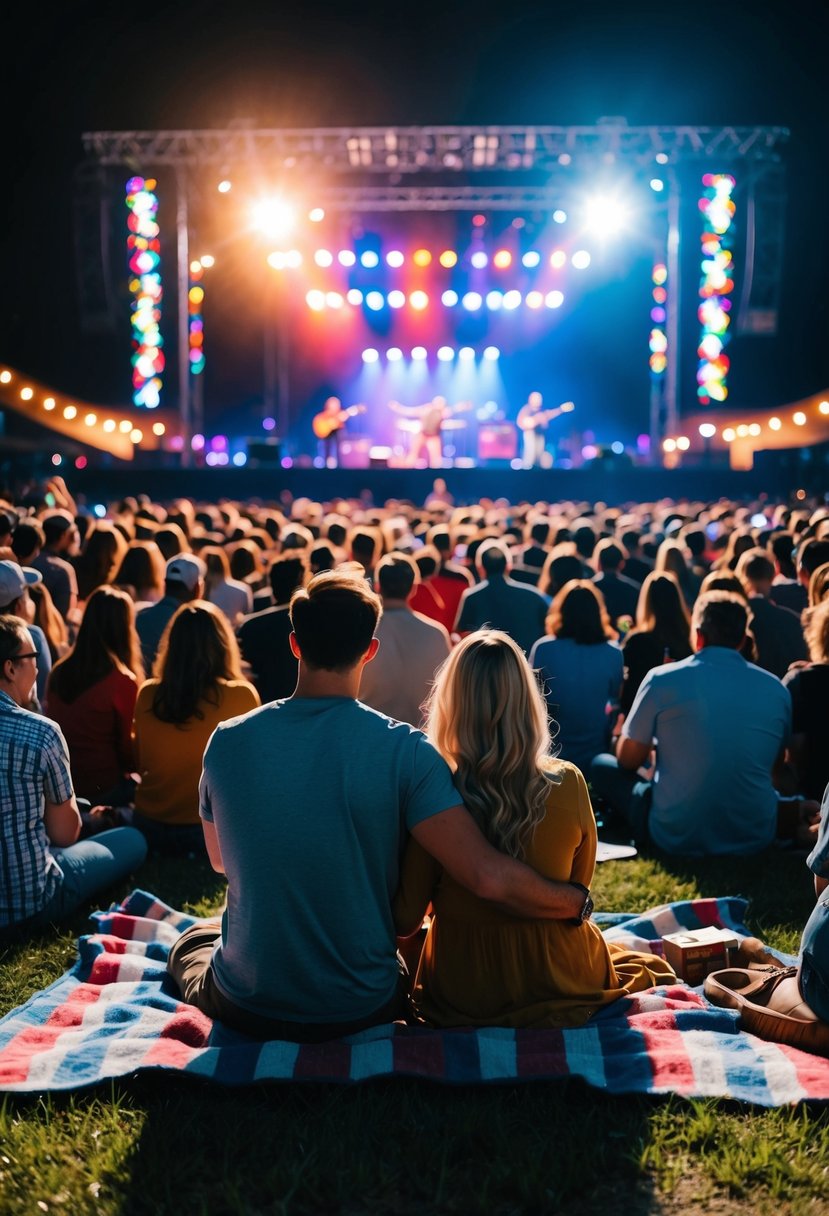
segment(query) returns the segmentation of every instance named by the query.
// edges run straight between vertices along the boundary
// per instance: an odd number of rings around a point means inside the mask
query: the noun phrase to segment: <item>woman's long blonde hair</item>
[[[555,781],[559,766],[550,760],[551,740],[546,703],[522,650],[505,632],[484,629],[469,635],[457,646],[439,669],[427,706],[427,736],[455,772],[456,789],[488,840],[503,853],[521,859],[530,843],[536,827],[544,817],[551,779]]]

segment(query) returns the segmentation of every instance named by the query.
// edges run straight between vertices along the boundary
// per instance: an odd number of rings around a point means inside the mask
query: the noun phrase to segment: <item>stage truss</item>
[[[425,211],[541,211],[553,208],[576,171],[613,167],[657,168],[665,181],[665,223],[660,245],[670,284],[666,326],[669,357],[666,372],[650,398],[651,451],[656,455],[663,437],[677,432],[681,284],[680,279],[682,165],[691,162],[716,168],[740,163],[740,185],[746,192],[752,260],[747,269],[737,320],[742,332],[775,333],[783,255],[783,224],[786,190],[781,154],[790,134],[786,128],[759,126],[629,126],[624,118],[600,119],[595,126],[483,126],[365,127],[283,129],[240,126],[207,130],[88,132],[81,137],[87,158],[77,173],[76,208],[96,217],[91,224],[79,223],[77,256],[81,300],[99,326],[112,309],[102,283],[106,220],[101,202],[105,169],[117,166],[146,176],[166,166],[174,170],[177,206],[177,282],[179,403],[184,462],[189,457],[194,405],[188,355],[188,271],[190,260],[190,208],[197,174],[210,167],[225,175],[267,167],[289,183],[293,178],[325,208],[351,213]],[[283,432],[288,422],[286,393],[279,392],[277,420]],[[92,301],[105,301],[95,314]]]

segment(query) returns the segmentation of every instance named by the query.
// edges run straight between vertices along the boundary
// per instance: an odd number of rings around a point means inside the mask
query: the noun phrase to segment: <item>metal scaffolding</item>
[[[790,134],[786,128],[759,126],[629,126],[624,118],[610,117],[589,126],[392,126],[284,129],[239,125],[222,129],[150,131],[89,132],[81,136],[87,159],[78,171],[80,181],[88,184],[92,168],[119,166],[147,174],[167,165],[174,169],[176,182],[179,345],[179,409],[187,454],[193,421],[192,387],[186,364],[187,285],[193,172],[207,167],[226,177],[268,168],[288,190],[294,177],[327,210],[355,213],[422,211],[548,211],[558,204],[574,173],[613,167],[653,171],[665,178],[666,225],[660,241],[669,276],[668,365],[660,400],[651,399],[651,445],[676,431],[678,418],[682,164],[715,162],[718,168],[741,162],[749,192],[749,244],[752,264],[747,267],[738,325],[745,332],[774,332],[781,271],[785,183],[780,156]],[[287,420],[286,377],[281,366],[278,417],[283,430]]]

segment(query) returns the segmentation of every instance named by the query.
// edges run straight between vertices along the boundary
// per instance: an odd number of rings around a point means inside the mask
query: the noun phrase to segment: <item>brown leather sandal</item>
[[[704,994],[712,1004],[737,1010],[741,1028],[764,1039],[789,1045],[817,1054],[829,1056],[829,1025],[818,1018],[803,1000],[797,982],[797,967],[769,967],[762,969],[731,968],[712,973],[704,981]]]

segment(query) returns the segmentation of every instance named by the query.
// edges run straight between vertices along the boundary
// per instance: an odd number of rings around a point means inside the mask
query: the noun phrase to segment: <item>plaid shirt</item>
[[[48,903],[63,880],[63,875],[49,848],[44,819],[44,800],[62,804],[73,793],[66,742],[55,722],[20,708],[6,693],[0,692],[0,926],[12,924],[35,915]]]

